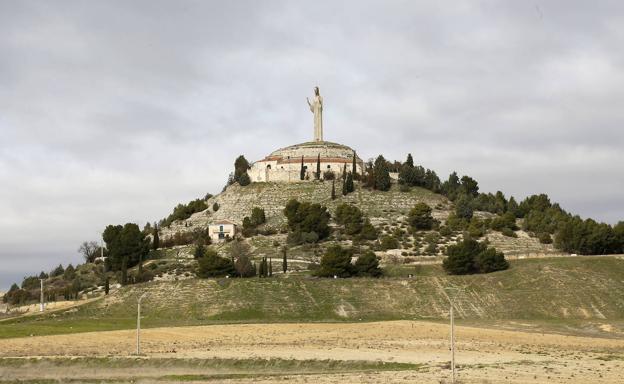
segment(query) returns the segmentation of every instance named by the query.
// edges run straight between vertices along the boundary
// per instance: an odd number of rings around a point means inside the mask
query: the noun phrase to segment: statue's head
[[[316,96],[317,94],[317,97],[320,93],[319,88],[317,85],[315,88],[314,86],[314,92]]]

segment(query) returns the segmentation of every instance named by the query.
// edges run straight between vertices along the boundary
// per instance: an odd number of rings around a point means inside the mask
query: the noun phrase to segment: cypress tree
[[[357,152],[353,151],[352,169],[353,178],[356,180],[357,180],[357,176],[356,159],[356,153]]]
[[[258,271],[258,277],[262,278],[263,276],[264,278],[264,258],[262,258],[259,264]]]
[[[304,180],[305,178],[304,158],[302,154],[301,163],[300,176],[300,180]]]
[[[127,265],[128,259],[125,255],[122,259],[121,266],[121,283],[122,285],[126,285],[127,283]]]
[[[282,249],[282,257],[283,255],[282,265],[283,273],[286,273],[287,271],[287,248],[285,245]]]
[[[332,186],[331,195],[331,199],[334,200],[336,199],[335,182],[335,180],[332,180]]]
[[[106,295],[110,294],[109,293],[109,288],[110,290],[109,284],[109,280],[108,275],[105,280],[104,288],[105,294]]]
[[[342,178],[343,184],[346,179],[346,162],[343,167],[342,176]]]
[[[317,164],[315,177],[317,181],[318,180],[320,179],[321,168],[320,163],[320,152],[317,157]]]
[[[158,229],[156,225],[153,230],[153,238],[152,247],[155,251],[156,250],[159,248],[159,238]]]
[[[342,195],[345,196],[348,194],[347,187],[346,178],[343,178],[342,185]]]
[[[346,194],[353,192],[354,190],[353,176],[352,173],[348,173],[345,184]]]
[[[271,277],[272,277],[272,260],[273,259],[269,258],[268,267],[268,276]]]

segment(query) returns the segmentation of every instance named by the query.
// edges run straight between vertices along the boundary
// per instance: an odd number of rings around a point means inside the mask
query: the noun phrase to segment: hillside
[[[288,201],[295,198],[299,200],[320,203],[328,207],[329,211],[333,214],[337,206],[345,202],[357,206],[379,230],[380,235],[393,233],[398,230],[404,232],[407,228],[406,214],[418,203],[423,202],[432,208],[432,216],[443,223],[454,209],[453,203],[444,196],[420,187],[414,187],[407,191],[401,191],[397,184],[393,184],[391,189],[385,192],[361,188],[358,183],[354,192],[344,196],[339,194],[336,200],[331,199],[331,182],[308,182],[287,183],[253,183],[244,187],[235,184],[228,186],[225,191],[207,200],[208,209],[194,214],[189,219],[176,221],[169,227],[160,228],[161,238],[171,237],[177,232],[183,233],[206,227],[211,222],[226,219],[240,224],[245,216],[249,216],[253,207],[260,207],[265,210],[267,221],[266,227],[279,231],[285,227],[286,221],[283,210]],[[486,238],[507,255],[544,255],[561,254],[550,244],[542,244],[535,238],[522,231],[517,231],[517,237],[502,236],[499,232],[488,231]],[[394,257],[409,256],[423,256],[426,245],[423,238],[420,247],[416,246],[416,239],[408,234],[397,250],[378,254],[380,256],[389,255]],[[437,251],[434,255],[443,256],[444,246],[455,243],[457,236],[449,237],[436,239]],[[490,217],[494,215],[486,212],[474,212],[477,217]],[[216,212],[211,208],[215,202],[220,207]],[[278,237],[278,241],[284,240]]]
[[[540,321],[563,325],[576,322],[596,325],[595,330],[600,333],[600,324],[607,323],[610,330],[622,335],[624,318],[624,297],[620,294],[624,288],[624,257],[578,257],[523,260],[513,262],[510,270],[484,275],[448,276],[436,265],[403,267],[390,271],[391,277],[380,279],[318,279],[296,274],[285,276],[280,274],[271,279],[193,279],[153,282],[128,286],[110,295],[81,306],[36,317],[6,320],[0,328],[0,337],[49,334],[133,328],[136,314],[136,296],[148,291],[142,312],[145,316],[142,324],[146,327],[191,325],[230,322],[365,321],[404,319],[445,319],[448,315],[448,294],[454,295],[456,315],[463,321],[484,324],[499,321]],[[402,278],[408,273],[415,274],[413,279]]]
[[[331,199],[332,182],[308,182],[276,183],[255,183],[242,187],[237,184],[229,185],[225,191],[207,200],[208,209],[204,211],[193,214],[189,219],[175,222],[168,228],[162,228],[163,236],[169,236],[177,231],[186,232],[198,227],[203,227],[214,221],[226,219],[240,224],[245,216],[249,216],[253,207],[262,207],[265,211],[269,226],[280,228],[285,222],[285,218],[282,212],[287,202],[291,199],[320,203],[328,207],[332,213],[340,203],[349,202],[359,207],[371,220],[384,221],[404,215],[418,202],[424,202],[433,207],[437,207],[433,215],[439,218],[446,218],[450,207],[452,203],[442,195],[436,194],[423,188],[415,188],[408,192],[400,192],[396,185],[388,192],[373,191],[361,188],[357,188],[355,192],[345,196],[340,196],[335,200]],[[218,211],[214,212],[211,208],[215,202],[219,205]],[[336,181],[336,187],[340,189],[340,182]]]

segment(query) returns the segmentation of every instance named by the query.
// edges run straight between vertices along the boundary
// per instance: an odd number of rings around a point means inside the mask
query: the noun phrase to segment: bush
[[[377,277],[381,276],[383,272],[379,267],[379,261],[376,256],[374,252],[369,251],[364,254],[358,257],[355,263],[354,268],[355,272],[357,276],[366,277]]]
[[[359,238],[363,240],[375,240],[379,237],[377,231],[371,223],[369,219],[367,218],[364,222],[360,231]]]
[[[204,256],[198,260],[199,267],[197,275],[202,278],[215,277],[222,277],[235,274],[236,272],[232,260],[228,258],[219,257],[216,251],[212,250],[207,250],[205,256]]]
[[[215,202],[212,207],[213,211],[216,212],[219,210],[220,206],[217,202]]]
[[[466,238],[460,243],[448,247],[447,250],[448,257],[443,261],[443,267],[447,273],[457,275],[480,273],[487,273],[495,271],[507,269],[509,265],[505,259],[503,253],[498,251],[494,248],[478,242],[471,238]]]
[[[250,184],[251,182],[249,175],[247,173],[243,173],[239,178],[238,182],[240,186],[246,186]]]
[[[543,232],[545,233],[540,233],[538,236],[540,243],[545,244],[552,244],[553,242],[552,238],[550,234]]]
[[[516,233],[512,230],[509,228],[503,228],[501,232],[504,236],[516,238],[518,237]]]
[[[206,252],[206,249],[203,244],[199,243],[195,248],[193,255],[194,255],[194,259],[199,259],[205,256]]]
[[[255,207],[252,209],[251,220],[251,224],[256,227],[266,222],[265,210],[259,207]]]
[[[334,180],[335,178],[335,173],[333,171],[329,170],[323,173],[323,179],[326,180]]]
[[[399,244],[398,240],[394,237],[386,235],[381,238],[381,240],[380,245],[382,250],[396,249],[399,248]]]
[[[439,233],[442,236],[450,236],[452,233],[451,228],[450,230],[449,226],[446,225],[441,227],[440,226]]]
[[[341,277],[350,277],[353,272],[353,267],[351,263],[352,251],[349,249],[345,249],[338,245],[334,245],[327,249],[326,253],[322,256],[319,269],[316,271],[316,275],[322,277],[332,277],[336,276]]]
[[[432,210],[427,204],[423,203],[418,203],[411,209],[408,215],[408,222],[413,230],[430,230],[433,226],[434,220],[431,214]]]

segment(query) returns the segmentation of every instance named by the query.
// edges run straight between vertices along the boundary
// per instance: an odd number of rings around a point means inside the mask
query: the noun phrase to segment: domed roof
[[[299,159],[303,156],[305,159],[312,158],[316,158],[320,155],[321,161],[330,159],[334,160],[343,159],[351,161],[355,152],[353,149],[348,146],[336,143],[325,141],[312,141],[281,148],[273,152],[261,161],[279,161],[277,162]],[[356,160],[361,163],[361,159],[356,154]]]

